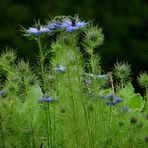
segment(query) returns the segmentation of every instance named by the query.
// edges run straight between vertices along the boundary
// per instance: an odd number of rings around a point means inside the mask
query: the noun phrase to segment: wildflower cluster
[[[77,17],[79,16],[74,16],[76,17],[66,17],[59,20],[61,21],[53,19],[51,22],[44,26],[39,25],[41,24],[36,24],[36,27],[30,27],[29,29],[25,30],[26,32],[27,33],[31,35],[32,34],[38,36],[44,33],[44,34],[54,32],[52,31],[59,30],[65,30],[67,32],[72,32],[87,25],[89,23],[87,23],[83,21],[79,21],[81,20]]]
[[[64,73],[65,71],[65,67],[61,65],[56,66],[58,67],[53,68],[54,71],[58,73]]]
[[[58,16],[51,20],[46,25],[42,25],[38,22],[32,27],[23,30],[26,37],[33,40],[38,46],[38,55],[34,65],[22,60],[16,61],[16,53],[12,50],[6,50],[0,57],[0,139],[1,137],[0,147],[24,147],[28,148],[33,147],[59,148],[83,147],[87,148],[108,147],[146,147],[148,140],[147,136],[148,126],[146,123],[148,119],[148,76],[146,72],[140,74],[138,78],[139,84],[146,89],[143,97],[139,93],[135,93],[134,88],[131,82],[131,70],[129,64],[122,62],[117,62],[114,67],[114,71],[104,72],[102,68],[101,59],[100,55],[95,52],[103,43],[104,37],[102,29],[98,27],[80,20],[77,16]],[[119,140],[115,139],[119,136]],[[140,140],[141,145],[138,144]]]
[[[49,97],[42,97],[40,98],[40,102],[47,102],[52,103],[53,102],[53,98],[51,96]]]
[[[102,100],[107,99],[109,100],[106,102],[107,107],[108,106],[112,106],[113,104],[113,106],[123,101],[123,99],[112,94],[106,96],[104,95],[100,95],[100,97]]]

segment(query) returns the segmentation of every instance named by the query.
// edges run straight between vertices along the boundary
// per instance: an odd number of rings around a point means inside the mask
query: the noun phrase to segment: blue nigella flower
[[[70,20],[72,19],[64,19],[62,23],[61,28],[66,29],[67,32],[72,32],[76,30],[81,27],[83,27],[87,25],[88,24],[83,21],[79,21],[79,19],[75,18],[74,19]]]
[[[107,96],[109,97],[107,98],[111,99],[107,102],[106,103],[107,106],[115,105],[118,104],[118,103],[123,101],[123,99],[119,97],[115,96],[112,94]]]
[[[61,28],[61,23],[59,22],[52,22],[54,23],[49,23],[47,27],[49,30],[56,30]]]
[[[35,27],[37,28],[33,27],[31,27],[27,30],[26,31],[27,33],[37,35],[35,36],[39,36],[41,34],[46,33],[50,31],[48,28],[44,27]]]
[[[42,102],[47,102],[52,103],[54,101],[52,97],[51,96],[49,97],[41,97],[39,101]]]
[[[115,95],[112,102],[114,106],[115,105],[120,102],[122,102],[122,98],[120,98],[116,96]]]
[[[0,90],[0,96],[1,98],[4,94],[5,96],[5,91],[4,90]]]
[[[66,72],[65,71],[65,67],[61,65],[58,66],[53,69],[57,72],[62,73]]]
[[[109,101],[107,102],[106,103],[107,106],[111,106],[113,104]]]
[[[115,95],[112,94],[108,95],[109,100],[110,99],[113,99],[115,97],[113,96]]]
[[[124,112],[128,112],[129,108],[128,106],[125,106],[123,109]]]
[[[99,95],[101,99],[105,99],[106,98],[105,95]]]

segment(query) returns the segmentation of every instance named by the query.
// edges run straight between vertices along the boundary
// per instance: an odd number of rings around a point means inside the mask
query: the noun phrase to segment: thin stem
[[[39,62],[40,68],[41,72],[40,70],[41,74],[41,81],[43,84],[43,89],[45,92],[45,77],[44,72],[45,74],[44,64],[44,60],[45,58],[42,46],[41,42],[41,38],[39,37],[37,40],[38,45],[39,49]]]
[[[0,115],[0,128],[2,141],[2,147],[5,148],[4,135],[2,126],[1,117]]]
[[[48,120],[49,118],[49,123],[50,135],[50,142],[51,148],[52,148],[52,129],[51,116],[51,110],[49,106],[49,102],[48,104],[49,116]]]
[[[90,57],[91,55],[90,60],[92,71],[92,73],[95,74],[94,59],[93,56],[94,58],[93,53],[92,51],[90,54]]]
[[[35,140],[34,136],[35,138],[34,130],[33,126],[31,120],[32,122],[31,117],[31,115],[29,113],[30,118],[30,122],[29,122],[31,130],[31,133],[30,131],[32,141],[31,142],[32,147],[35,148]],[[31,114],[31,107],[29,102],[29,111]]]
[[[49,137],[49,110],[48,112],[49,108],[49,104],[48,101],[46,106],[45,104],[46,117],[46,127],[47,141],[47,148],[50,148]]]
[[[44,64],[44,55],[41,42],[41,38],[39,37],[37,40],[38,45],[39,49],[39,59],[40,57],[39,61],[40,59],[41,68],[43,68]]]
[[[70,99],[71,98],[72,107],[73,111],[73,119],[76,126],[75,125],[76,129],[74,129],[74,131],[76,143],[77,146],[76,147],[78,148],[79,146],[78,138],[79,140],[78,136],[79,138],[79,134],[77,134],[77,129],[78,125],[77,120],[77,115],[78,117],[76,110],[76,103],[74,98],[72,84],[70,74],[70,69],[68,63],[69,65],[68,60],[67,53],[66,55],[67,63],[66,61],[67,65],[66,68],[67,66],[67,74],[69,85],[70,97],[71,95]]]
[[[144,100],[148,101],[148,88],[146,86],[146,92],[145,90],[146,96],[145,98],[147,98]]]
[[[90,123],[88,119],[89,117],[89,113],[87,111],[84,99],[84,97],[82,97],[82,106],[84,111],[84,115],[86,123],[88,135],[91,147],[92,145],[92,137],[90,128],[90,124],[88,123]],[[83,92],[83,90],[81,86],[80,69],[79,71],[79,62],[77,61],[79,61],[78,57],[78,53],[75,49],[74,51],[76,56],[76,62],[77,66],[76,64],[77,68],[77,74],[79,82],[80,91]]]
[[[115,95],[115,91],[113,79],[112,72],[109,73],[109,78],[112,90],[113,98]],[[110,111],[110,125],[111,127],[112,117],[112,111],[113,109],[111,104]]]
[[[112,72],[109,73],[109,78],[112,90],[113,95],[115,95],[115,92],[113,79]]]
[[[71,95],[72,107],[74,111],[73,114],[73,118],[75,125],[76,123],[76,128],[78,127],[77,125],[77,121],[76,110],[74,98],[73,93],[72,85],[70,84],[72,84],[71,81],[69,74],[69,71],[68,73],[69,87],[69,89],[71,93]],[[75,131],[75,136],[77,147],[79,147],[78,142],[78,138],[77,129],[76,129],[75,130],[74,133]],[[68,67],[68,66],[67,65],[67,67]]]

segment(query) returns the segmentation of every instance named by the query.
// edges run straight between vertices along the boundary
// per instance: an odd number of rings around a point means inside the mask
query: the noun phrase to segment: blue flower
[[[107,106],[111,106],[113,104],[109,101],[107,102],[106,103]]]
[[[83,21],[79,21],[79,19],[75,18],[74,19],[70,20],[72,19],[64,19],[61,25],[61,28],[66,29],[67,32],[72,32],[76,30],[81,27],[83,27],[87,25],[88,24]]]
[[[124,112],[128,112],[129,108],[128,106],[125,106],[123,109]]]
[[[54,101],[52,97],[51,96],[49,97],[41,97],[39,101],[42,102],[47,102],[52,103]]]
[[[109,100],[110,99],[113,99],[115,97],[113,96],[115,95],[112,94],[108,95]]]
[[[106,98],[105,95],[99,95],[101,99],[105,99]]]
[[[107,107],[108,106],[115,105],[123,101],[123,99],[119,97],[113,95],[113,94],[109,94],[111,95],[108,95],[108,99],[109,97],[110,101],[106,102]]]
[[[54,23],[49,23],[47,27],[49,30],[56,30],[61,28],[61,23],[59,22],[52,22]]]
[[[53,69],[57,72],[62,73],[66,72],[65,71],[65,67],[61,65],[58,66]]]
[[[116,103],[122,102],[122,98],[120,98],[116,96],[114,96],[112,103],[113,101],[113,105],[118,104]]]
[[[4,94],[5,96],[5,91],[4,90],[0,90],[0,96],[1,98]]]
[[[33,27],[31,27],[27,30],[26,31],[27,33],[36,35],[37,36],[38,36],[43,33],[46,33],[50,31],[48,28],[44,27],[35,27],[37,28]]]

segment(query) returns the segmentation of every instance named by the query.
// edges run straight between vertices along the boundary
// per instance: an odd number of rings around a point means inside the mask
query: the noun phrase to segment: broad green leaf
[[[137,109],[141,110],[143,106],[143,100],[140,94],[136,94],[132,95],[130,98],[129,96],[128,106],[132,109]]]
[[[24,112],[25,110],[27,114],[28,112],[29,117],[28,115],[28,120],[32,120],[30,121],[32,124],[32,126],[37,128],[37,124],[40,116],[41,115],[39,101],[40,97],[44,96],[43,95],[42,91],[39,85],[34,85],[34,87],[33,85],[29,91],[28,91],[26,100],[24,104]]]
[[[40,98],[42,96],[43,96],[42,90],[41,89],[39,85],[36,85],[32,86],[32,87],[28,92],[27,99],[33,103],[37,102]]]
[[[130,83],[129,83],[122,89],[122,93],[126,96],[130,96],[134,94],[134,88],[132,84]]]
[[[123,98],[124,103],[125,105],[128,104],[129,100],[130,97],[134,95],[134,88],[132,84],[130,83],[128,83],[124,88],[119,90],[117,94],[118,95]]]

